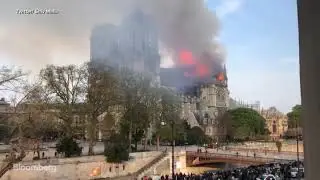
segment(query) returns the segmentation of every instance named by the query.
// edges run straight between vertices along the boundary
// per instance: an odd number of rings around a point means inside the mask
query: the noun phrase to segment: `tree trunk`
[[[138,149],[138,144],[137,133],[138,135],[137,129],[135,129],[135,133],[134,144],[134,149],[137,153]]]
[[[133,152],[132,151],[131,145],[132,143],[132,119],[130,118],[129,134],[128,136],[129,146],[129,153]]]
[[[37,142],[36,148],[37,158],[40,159],[40,144]]]
[[[145,137],[144,144],[144,151],[146,151],[147,147],[147,143],[148,141],[147,137]]]
[[[96,135],[95,130],[92,130],[92,133],[89,138],[91,139],[89,139],[88,154],[89,156],[94,155],[94,151],[93,150],[95,143],[95,138],[96,140],[95,135]]]
[[[93,146],[91,142],[89,142],[88,153],[89,157],[90,156],[94,155]]]
[[[138,141],[136,140],[134,140],[135,142],[134,141],[135,145],[134,143],[135,147],[135,151],[139,150],[138,149]]]
[[[156,150],[159,151],[160,141],[160,137],[161,136],[157,135],[157,143]]]
[[[88,154],[89,156],[94,155],[94,150],[93,150],[95,145],[96,139],[97,123],[98,125],[97,119],[97,115],[92,115],[91,123],[90,121],[89,124],[89,141]]]

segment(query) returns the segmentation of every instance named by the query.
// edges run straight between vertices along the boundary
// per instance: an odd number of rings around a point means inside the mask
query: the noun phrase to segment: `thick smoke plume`
[[[159,31],[161,42],[173,53],[174,59],[176,64],[180,64],[179,53],[183,51],[187,51],[192,53],[195,60],[210,67],[211,66],[221,67],[224,58],[222,53],[217,52],[220,48],[219,44],[213,41],[218,32],[218,22],[215,15],[209,11],[202,0],[97,0],[93,1],[83,0],[66,0],[44,1],[22,0],[4,2],[0,7],[0,59],[3,55],[17,64],[26,66],[27,69],[38,70],[46,64],[51,63],[81,63],[89,59],[89,43],[90,31],[95,25],[103,23],[110,23],[119,24],[123,18],[136,9],[140,9],[154,18],[155,23]],[[59,14],[51,15],[22,15],[16,14],[17,10],[24,10],[27,9],[54,9],[59,11]],[[211,58],[202,58],[204,52]]]

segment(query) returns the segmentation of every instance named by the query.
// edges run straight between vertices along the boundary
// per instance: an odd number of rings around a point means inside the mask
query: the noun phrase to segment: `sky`
[[[209,8],[217,13],[221,24],[221,30],[219,38],[227,52],[227,56],[226,60],[228,72],[229,86],[231,97],[238,98],[251,103],[255,101],[260,101],[264,108],[274,106],[283,112],[287,112],[296,104],[300,104],[299,54],[296,1],[292,0],[280,0],[276,1],[264,0],[207,0],[207,4]]]
[[[218,16],[220,30],[217,38],[223,46],[226,53],[226,63],[228,72],[230,96],[251,103],[259,100],[264,108],[274,106],[283,112],[287,112],[296,104],[300,104],[300,94],[298,52],[298,34],[296,4],[295,0],[205,0],[208,8]],[[59,2],[66,4],[59,15],[43,17],[20,16],[16,15],[16,9],[31,6],[27,3],[36,1],[17,1],[0,6],[0,12],[5,15],[0,17],[0,65],[16,65],[28,70],[40,69],[46,64],[68,64],[72,63],[79,64],[89,59],[90,48],[89,43],[90,29],[94,24],[103,22],[107,19],[119,20],[119,13],[103,11],[104,6],[108,0],[96,2],[102,4],[95,10],[94,5],[88,1],[75,9],[72,3]],[[44,1],[41,5],[36,3],[33,7],[41,8],[50,6],[54,8],[58,3],[54,4],[53,1]],[[120,6],[114,3],[115,7]]]

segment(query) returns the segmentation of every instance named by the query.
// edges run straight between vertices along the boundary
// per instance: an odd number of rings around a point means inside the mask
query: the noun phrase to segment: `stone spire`
[[[223,72],[226,82],[228,79],[227,73],[226,64],[224,64],[223,68]]]

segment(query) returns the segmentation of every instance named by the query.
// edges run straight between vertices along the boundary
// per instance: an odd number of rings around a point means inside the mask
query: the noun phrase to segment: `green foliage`
[[[202,129],[198,127],[195,127],[191,128],[189,124],[185,121],[182,119],[180,119],[174,123],[174,134],[175,144],[178,145],[186,145],[184,144],[193,145],[208,144],[210,141],[210,137],[206,136]],[[169,142],[169,144],[172,140],[172,124],[166,124],[158,128],[158,135],[160,136],[160,140],[163,142]]]
[[[65,157],[78,156],[80,156],[82,151],[82,149],[81,149],[76,141],[74,141],[72,137],[64,137],[60,139],[56,146],[58,154],[59,153],[64,153]]]
[[[288,118],[288,124],[289,128],[291,128],[302,127],[301,114],[302,110],[302,106],[300,105],[296,105],[292,108],[291,112],[290,112],[287,114]]]
[[[174,127],[173,131],[175,143],[177,145],[184,145],[186,137],[185,138],[186,134],[184,127],[182,123],[184,123],[179,119],[175,122],[174,123]],[[161,138],[160,138],[162,142],[171,142],[172,140],[172,124],[170,123],[171,124],[166,124],[162,126],[158,129],[158,133]]]
[[[276,141],[276,145],[279,153],[280,151],[281,153],[282,146],[282,142],[278,141]]]
[[[150,120],[149,122],[149,117],[147,113],[147,108],[144,104],[140,103],[139,103],[128,110],[127,110],[123,117],[123,118],[120,123],[120,133],[128,137],[129,133],[131,132],[133,142],[134,143],[136,148],[137,148],[137,143],[144,137],[145,133],[145,132],[149,126]],[[130,130],[131,127],[131,131]]]
[[[126,142],[129,140],[120,134],[113,133],[110,137],[110,138],[106,144],[105,148],[105,152],[104,152],[106,157],[106,161],[112,163],[120,163],[124,161],[128,161],[129,159],[128,143]]]
[[[265,127],[265,120],[257,111],[247,108],[239,108],[237,109],[229,110],[224,117],[224,121],[227,121],[228,127],[228,136],[232,139],[240,139],[244,140],[245,139],[254,138],[261,135],[267,135],[268,132],[266,131]]]
[[[207,137],[201,128],[198,127],[195,127],[191,128],[191,129],[187,131],[187,140],[189,145],[193,145],[197,144],[195,145],[206,144],[208,142],[208,138]]]

